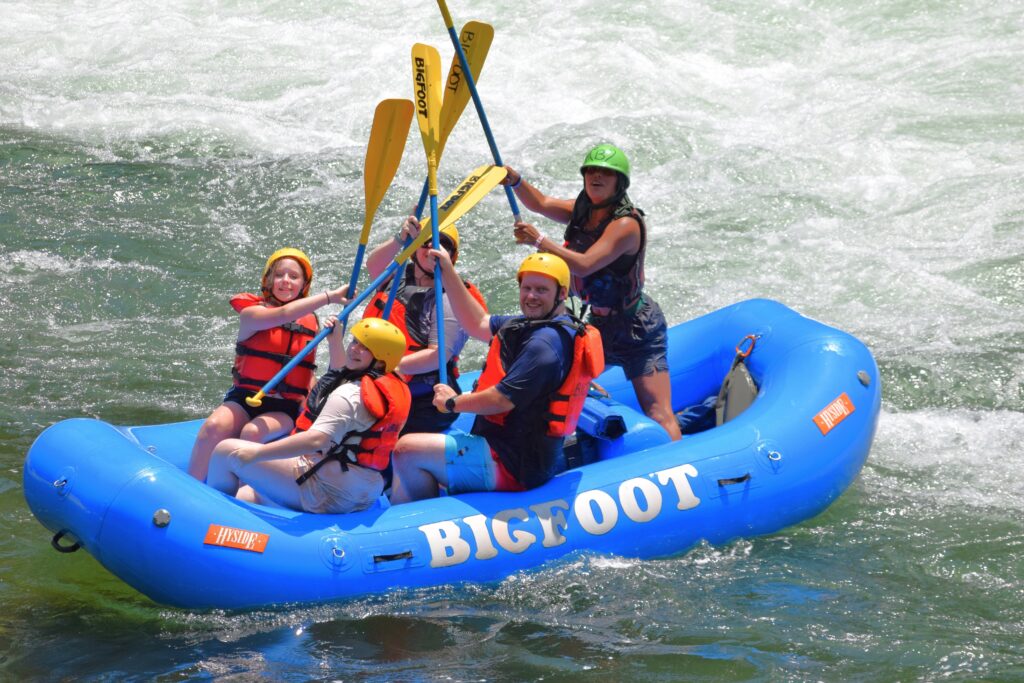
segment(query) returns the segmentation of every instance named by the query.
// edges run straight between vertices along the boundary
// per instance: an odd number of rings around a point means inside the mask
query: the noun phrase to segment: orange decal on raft
[[[848,416],[854,412],[855,408],[851,401],[845,392],[844,392],[824,408],[813,418],[815,423],[823,435],[827,435],[831,430]]]
[[[267,534],[213,524],[211,524],[204,540],[204,544],[228,547],[255,552],[263,553],[269,538]]]

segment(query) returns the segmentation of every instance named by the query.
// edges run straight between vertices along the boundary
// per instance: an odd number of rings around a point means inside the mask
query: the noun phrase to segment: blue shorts
[[[491,491],[496,489],[498,477],[497,465],[488,442],[484,437],[465,433],[456,429],[445,435],[445,461],[448,493],[453,494],[474,491]]]
[[[606,316],[589,315],[589,320],[600,332],[603,344],[606,364],[621,366],[627,380],[656,373],[668,371],[667,354],[667,323],[659,305],[645,293],[632,315],[615,312]]]
[[[484,437],[470,434],[455,429],[445,436],[445,450],[446,476],[448,480],[448,492],[452,494],[473,491],[521,491],[525,488],[509,472]]]

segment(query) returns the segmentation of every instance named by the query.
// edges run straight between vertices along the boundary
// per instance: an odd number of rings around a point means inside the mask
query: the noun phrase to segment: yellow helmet
[[[308,295],[313,275],[313,271],[311,263],[309,259],[304,252],[296,248],[287,247],[275,251],[268,259],[265,266],[261,280],[262,289],[264,294],[268,295],[270,291],[270,285],[267,279],[272,275],[272,270],[277,261],[283,258],[291,258],[297,261],[303,269],[306,278],[306,282],[299,297],[304,297]]]
[[[353,336],[370,351],[374,358],[384,363],[386,372],[393,371],[407,351],[407,342],[404,334],[394,324],[380,318],[366,318],[355,324],[351,330]]]
[[[548,253],[535,253],[526,257],[522,262],[517,273],[517,280],[521,281],[524,273],[537,273],[553,278],[559,286],[568,289],[570,282],[570,273],[568,265],[561,257]]]

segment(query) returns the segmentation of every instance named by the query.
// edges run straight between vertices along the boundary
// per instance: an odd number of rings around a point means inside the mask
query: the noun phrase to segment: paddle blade
[[[507,173],[503,166],[485,165],[473,170],[444,201],[438,208],[439,224],[441,230],[450,225],[463,216],[494,188],[500,183]],[[417,248],[431,238],[430,220],[426,219],[421,225],[421,231],[415,240],[404,250],[395,257],[396,262],[401,263],[408,259]]]
[[[412,47],[412,61],[416,114],[431,175],[436,172],[440,131],[439,123],[441,99],[440,58],[437,50],[431,46],[418,43]],[[431,188],[431,194],[436,194],[436,180]]]
[[[412,101],[405,99],[388,99],[380,102],[375,110],[364,163],[364,183],[366,210],[366,219],[360,241],[363,246],[367,243],[373,216],[397,172],[408,136],[414,109]]]
[[[446,79],[444,83],[443,100],[440,117],[441,130],[438,148],[438,159],[442,155],[449,135],[455,126],[471,97],[468,81],[464,76],[458,55],[455,53]],[[494,37],[494,29],[490,24],[471,20],[464,25],[459,40],[464,52],[474,83],[477,82]]]

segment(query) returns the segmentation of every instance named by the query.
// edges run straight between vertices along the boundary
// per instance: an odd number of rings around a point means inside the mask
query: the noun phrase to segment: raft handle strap
[[[402,552],[391,554],[374,555],[373,557],[374,563],[379,563],[405,559],[413,559],[413,553],[410,549]]]
[[[51,541],[51,545],[60,553],[73,553],[81,548],[81,543],[77,541],[69,546],[60,545],[60,541],[68,532],[68,530],[61,530],[54,535]]]
[[[745,483],[751,479],[751,475],[749,472],[739,477],[719,479],[717,481],[719,487],[723,487],[729,485]]]

